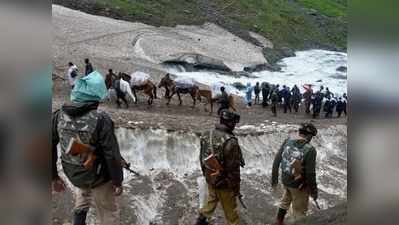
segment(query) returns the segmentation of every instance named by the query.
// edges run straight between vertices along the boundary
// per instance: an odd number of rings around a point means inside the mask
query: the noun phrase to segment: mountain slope
[[[248,31],[256,32],[271,40],[276,48],[287,47],[294,50],[300,50],[314,48],[345,51],[346,47],[347,29],[346,0],[220,0],[53,0],[53,3],[94,14],[106,16],[131,21],[139,21],[151,25],[161,26],[190,25],[198,25],[207,22],[213,22],[227,29],[231,32],[252,43],[259,44],[257,40],[252,37]]]

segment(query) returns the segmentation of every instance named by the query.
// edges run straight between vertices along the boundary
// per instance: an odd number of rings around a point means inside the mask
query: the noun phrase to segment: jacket
[[[58,178],[57,166],[58,154],[57,145],[60,144],[61,162],[65,174],[74,186],[81,188],[93,188],[102,184],[110,181],[117,186],[121,186],[123,179],[122,159],[116,137],[114,133],[114,124],[110,117],[104,112],[97,110],[99,102],[90,102],[88,103],[72,103],[64,104],[61,109],[53,113],[52,124],[52,176],[53,180]],[[71,138],[78,136],[84,144],[88,144],[94,147],[97,158],[92,169],[87,171],[83,166],[81,156],[72,156],[66,153],[67,147]]]
[[[280,148],[274,159],[273,163],[272,172],[272,184],[273,186],[278,184],[279,172],[280,165],[283,160],[283,156],[284,150],[288,147],[295,147],[301,149],[303,152],[302,164],[303,172],[303,179],[295,180],[293,176],[283,171],[282,174],[282,182],[286,187],[295,188],[305,187],[313,194],[317,195],[318,189],[317,191],[316,174],[315,170],[316,166],[316,159],[317,153],[314,147],[307,142],[306,140],[302,139],[286,139]]]
[[[212,178],[209,177],[208,173],[205,172],[206,168],[204,163],[204,159],[211,154],[211,147],[219,162],[222,166],[223,170],[219,177],[217,177],[217,181],[213,188],[222,189],[226,189],[239,190],[240,184],[240,167],[244,167],[245,164],[239,144],[237,139],[231,131],[225,126],[219,123],[212,132],[212,146],[210,146],[210,131],[206,132],[201,135],[201,144],[200,161],[202,172],[206,179],[208,184],[212,185],[210,181]]]

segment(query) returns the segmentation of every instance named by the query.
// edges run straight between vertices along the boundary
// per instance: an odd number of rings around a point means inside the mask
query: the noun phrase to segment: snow
[[[235,77],[212,72],[179,72],[173,71],[176,76],[183,77],[188,77],[193,79],[198,82],[212,87],[217,83],[223,83],[227,85],[230,92],[244,97],[244,93],[231,86],[234,82],[239,82],[245,85],[249,82],[254,85],[258,82],[268,82],[274,84],[287,85],[291,88],[295,84],[304,91],[302,86],[305,84],[313,84],[316,91],[320,86],[329,87],[330,91],[339,95],[347,92],[347,79],[340,79],[333,77],[338,75],[346,77],[346,73],[340,72],[336,70],[338,67],[343,66],[347,67],[347,55],[346,53],[323,50],[308,50],[306,51],[297,51],[295,57],[290,57],[282,59],[279,63],[282,67],[282,71],[277,72],[265,71],[253,73],[256,78],[240,77]]]

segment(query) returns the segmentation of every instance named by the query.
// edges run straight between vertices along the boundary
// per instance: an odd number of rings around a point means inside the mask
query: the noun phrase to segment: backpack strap
[[[211,154],[214,154],[213,143],[213,129],[211,129],[210,132],[210,142],[209,146]]]

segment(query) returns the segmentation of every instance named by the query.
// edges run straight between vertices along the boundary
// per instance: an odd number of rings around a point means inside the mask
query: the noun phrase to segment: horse
[[[147,101],[148,103],[148,105],[152,105],[154,99],[157,99],[157,87],[152,81],[148,79],[144,81],[141,85],[132,85],[130,81],[131,81],[132,77],[129,75],[125,73],[121,73],[121,75],[127,77],[127,81],[131,84],[131,87],[134,97],[135,95],[136,101],[135,103],[137,103],[137,96],[136,92],[139,91],[143,91],[143,93],[149,97]]]
[[[201,103],[202,99],[201,97],[203,97],[208,100],[204,106],[205,111],[207,111],[206,107],[209,103],[210,105],[210,114],[214,113],[213,112],[213,104],[219,99],[215,98],[212,98],[212,91],[210,90],[200,90],[199,89],[197,98]],[[235,105],[234,96],[230,94],[228,98],[229,104],[229,109],[230,107],[233,111],[237,111]]]
[[[190,94],[193,100],[193,106],[194,108],[196,104],[196,100],[198,97],[199,87],[195,85],[191,87],[185,88],[178,87],[176,86],[176,82],[170,78],[170,74],[168,72],[161,80],[158,86],[158,88],[160,88],[164,87],[166,91],[165,96],[168,100],[166,104],[169,105],[172,98],[176,93],[177,95],[179,100],[179,104],[181,107],[182,103],[181,94]]]

